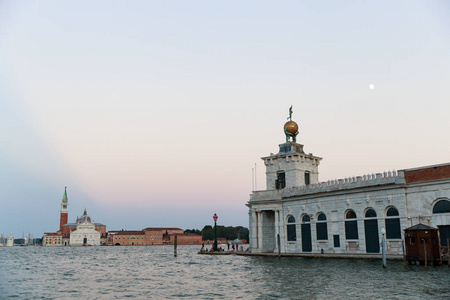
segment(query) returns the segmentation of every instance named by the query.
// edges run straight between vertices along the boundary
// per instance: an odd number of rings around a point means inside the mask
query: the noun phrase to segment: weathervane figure
[[[292,115],[293,111],[292,108],[292,104],[291,107],[289,109],[289,117],[286,119],[290,119],[288,120],[292,121]]]
[[[292,104],[291,107],[289,109],[289,117],[287,118],[289,121],[285,123],[284,128],[284,132],[286,136],[286,143],[288,143],[290,139],[291,137],[293,141],[295,144],[296,142],[296,137],[298,133],[298,126],[296,122],[292,121],[292,115],[293,111],[292,108]]]

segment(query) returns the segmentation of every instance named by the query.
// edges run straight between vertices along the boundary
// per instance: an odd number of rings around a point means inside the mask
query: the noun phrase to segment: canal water
[[[405,270],[401,261],[388,261],[388,269],[382,269],[381,261],[369,260],[319,259],[301,258],[251,257],[233,255],[223,256],[197,255],[200,246],[178,246],[178,257],[173,257],[173,246],[159,246],[137,247],[115,246],[117,247],[22,247],[0,248],[0,299],[10,298],[27,299],[121,299],[126,298],[149,299],[347,299],[450,299],[450,269],[446,267],[430,267],[410,266]]]

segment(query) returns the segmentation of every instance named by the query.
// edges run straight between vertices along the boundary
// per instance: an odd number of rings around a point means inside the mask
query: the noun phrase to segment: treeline
[[[235,227],[231,226],[221,226],[217,225],[217,238],[224,238],[228,240],[233,240],[237,238],[242,239],[249,241],[249,229],[245,227],[239,226]],[[214,227],[210,225],[206,225],[201,231],[197,229],[188,229],[183,232],[188,233],[193,233],[201,235],[203,240],[214,240]]]

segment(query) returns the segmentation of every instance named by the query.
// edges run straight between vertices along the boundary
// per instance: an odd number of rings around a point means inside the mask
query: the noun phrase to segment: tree
[[[201,231],[197,229],[187,229],[183,232],[186,233],[192,233],[196,234],[201,235]]]
[[[207,225],[202,229],[201,233],[203,241],[204,240],[213,240],[214,238],[214,230],[212,226],[208,225]]]
[[[237,231],[237,234],[239,239],[244,239],[248,241],[249,241],[249,229],[245,227],[239,226],[236,227]]]

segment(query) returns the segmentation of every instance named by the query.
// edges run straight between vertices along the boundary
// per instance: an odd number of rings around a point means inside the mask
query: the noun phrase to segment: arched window
[[[324,213],[320,213],[317,218],[316,227],[317,240],[326,240],[328,239],[327,228],[327,221],[326,216]]]
[[[288,217],[287,228],[287,240],[290,241],[296,241],[296,230],[295,217],[293,217],[292,215]]]
[[[375,210],[373,209],[368,209],[365,214],[365,218],[373,218],[377,216]]]
[[[450,213],[450,201],[446,200],[440,200],[434,205],[433,210],[433,214],[446,213]]]
[[[396,208],[392,207],[388,209],[386,215],[388,217],[392,217],[399,216],[398,210]]]
[[[353,210],[349,210],[348,212],[347,210],[346,217],[344,218],[349,219],[356,219],[356,214]]]
[[[356,213],[352,210],[348,210],[345,216],[345,235],[347,240],[357,240],[358,238],[358,230],[357,226]]]
[[[391,207],[387,210],[386,215],[385,221],[386,231],[386,238],[389,239],[401,239],[401,234],[400,221],[399,214],[398,210],[394,207]]]
[[[302,223],[309,223],[310,222],[310,218],[308,214],[307,216],[306,213],[302,218]]]

